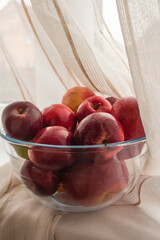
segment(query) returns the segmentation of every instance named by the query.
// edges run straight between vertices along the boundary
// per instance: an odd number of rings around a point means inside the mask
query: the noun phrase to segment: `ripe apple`
[[[79,122],[88,115],[92,113],[99,112],[106,112],[110,113],[112,108],[112,106],[109,101],[108,101],[104,98],[100,96],[92,96],[83,101],[80,105],[77,110],[76,116]]]
[[[107,97],[106,100],[110,102],[111,106],[112,105],[118,100],[118,98],[114,97]]]
[[[62,104],[52,104],[52,105],[44,109],[42,113],[43,114],[43,118],[45,127],[50,126],[55,126],[53,125],[62,126],[68,129],[68,130],[73,132],[75,128],[76,124],[76,116],[74,112],[68,107]]]
[[[75,143],[79,145],[89,145],[102,144],[118,142],[124,141],[124,134],[123,129],[121,125],[118,120],[115,119],[115,117],[108,113],[101,112],[97,112],[89,115],[82,120],[78,125],[75,131],[74,138],[75,136]]]
[[[128,171],[126,165],[124,161],[120,162],[113,158],[106,161],[101,160],[99,161],[87,161],[82,158],[74,162],[71,166],[66,169],[62,178],[62,181],[64,189],[68,195],[72,199],[78,203],[84,206],[93,206],[104,202],[110,199],[123,190],[127,187],[128,181]]]
[[[34,165],[30,160],[28,160],[24,162],[24,163],[21,170],[21,175],[23,182],[26,186],[29,189],[36,194],[42,196],[47,196],[51,195],[56,192],[59,186],[60,178],[60,173],[55,171],[56,172],[49,170],[43,170]]]
[[[26,101],[17,101],[6,106],[2,113],[2,125],[5,131],[9,136],[17,139],[24,140],[28,141],[32,139],[36,133],[42,129],[43,125],[43,117],[41,112],[35,105],[30,102]]]
[[[68,166],[73,163],[73,158],[70,150],[68,149],[52,147],[32,146],[28,151],[28,154],[29,158],[34,164],[43,169],[58,170],[62,169]],[[52,127],[47,127],[42,129],[41,131],[36,134],[32,141],[32,142],[40,144],[57,145],[72,145],[73,140],[73,136],[72,132],[61,126],[50,126]]]
[[[125,140],[129,140],[139,138],[145,136],[145,134],[144,130],[140,116],[138,104],[136,98],[132,97],[126,97],[118,100],[113,104],[112,110],[111,112],[120,122],[121,123],[124,130]]]
[[[62,104],[63,104],[69,107],[70,108],[76,113],[77,109],[81,103],[83,101],[87,98],[95,95],[95,93],[93,91],[86,87],[85,87],[78,86],[74,87],[68,90],[64,95],[62,100]]]

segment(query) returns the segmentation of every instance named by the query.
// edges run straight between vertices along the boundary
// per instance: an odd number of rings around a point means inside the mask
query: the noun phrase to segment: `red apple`
[[[112,105],[118,100],[118,98],[114,97],[107,97],[106,100],[110,102],[111,106]]]
[[[102,144],[118,142],[124,141],[124,134],[123,129],[121,125],[118,120],[115,119],[115,117],[108,113],[101,112],[97,112],[89,115],[82,120],[78,125],[75,131],[75,136],[74,134],[76,144],[81,145],[87,145]]]
[[[41,111],[33,104],[31,102],[25,101],[20,101],[9,104],[3,111],[2,116],[2,125],[6,133],[10,136],[17,139],[24,140],[28,141],[32,139],[36,133],[42,129],[43,125],[43,119]]]
[[[119,120],[123,127],[125,136],[125,140],[129,140],[139,138],[145,136],[145,134],[144,130],[140,116],[138,104],[136,98],[132,97],[125,97],[127,98],[122,98],[116,101],[113,105],[111,113]]]
[[[64,95],[62,100],[62,104],[63,104],[69,107],[70,108],[76,113],[77,109],[81,103],[83,101],[87,98],[95,95],[95,93],[93,91],[86,87],[85,87],[78,86],[74,87],[68,90]]]
[[[29,189],[36,194],[42,196],[47,196],[51,195],[56,192],[59,186],[60,178],[59,173],[54,171],[41,169],[36,166],[29,160],[28,160],[24,162],[24,163],[21,170],[21,176],[24,183],[28,189]]]
[[[88,115],[92,113],[99,112],[106,112],[110,113],[112,108],[112,105],[104,98],[100,96],[92,96],[83,101],[80,105],[77,110],[76,116],[79,122]]]
[[[62,126],[68,129],[68,130],[73,132],[75,128],[76,124],[76,117],[74,112],[68,107],[62,104],[54,104],[44,109],[42,113],[43,115],[44,123],[45,127],[50,126],[55,126],[53,125]]]
[[[67,149],[55,147],[51,147],[33,146],[28,150],[28,154],[29,158],[34,164],[43,169],[58,170],[62,169],[68,166],[73,163],[73,158],[70,150],[66,148]],[[32,142],[40,144],[57,145],[72,145],[73,140],[73,136],[72,132],[61,126],[53,126],[49,127],[46,127],[36,134],[32,141]]]
[[[116,160],[117,159],[112,158],[106,161],[101,160],[97,161],[87,161],[82,159],[74,162],[71,166],[66,169],[62,178],[63,187],[66,192],[70,197],[72,199],[78,203],[84,206],[93,206],[105,202],[123,190],[127,187],[128,181],[128,171],[125,162],[121,162]]]

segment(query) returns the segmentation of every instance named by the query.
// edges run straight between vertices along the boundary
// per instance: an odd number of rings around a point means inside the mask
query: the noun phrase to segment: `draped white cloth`
[[[150,163],[147,171],[149,175],[150,174],[160,174],[160,166],[159,162],[160,150],[160,119],[159,115],[160,105],[159,97],[160,89],[160,43],[160,0],[149,0],[145,1],[141,0],[134,1],[130,0],[125,1],[121,0],[118,0],[117,3],[119,11],[120,20],[122,29],[131,70],[135,92],[139,103],[140,111],[147,139],[148,145],[150,152]]]
[[[100,1],[93,0],[20,0],[21,5],[15,1],[11,1],[10,9],[14,8],[18,14],[19,26],[16,30],[22,32],[25,26],[25,33],[31,41],[23,58],[19,58],[26,46],[15,42],[15,52],[11,47],[11,40],[0,24],[0,44],[2,55],[20,91],[16,99],[27,99],[32,101],[42,108],[54,102],[59,102],[66,89],[76,85],[85,85],[94,90],[97,94],[119,96],[136,95],[140,107],[140,111],[146,134],[150,155],[146,176],[140,178],[131,201],[127,198],[113,206],[102,210],[90,213],[65,213],[45,207],[30,197],[13,175],[8,165],[0,169],[0,179],[1,183],[0,192],[0,240],[41,239],[79,239],[87,240],[92,239],[108,239],[112,240],[131,239],[149,239],[158,240],[160,235],[160,203],[160,191],[159,160],[160,142],[159,135],[160,131],[159,124],[160,120],[159,115],[160,104],[159,100],[160,50],[159,46],[160,30],[160,0],[117,0],[118,11],[130,68],[129,69],[125,52],[111,37],[103,20]],[[25,71],[24,58],[27,63],[30,58],[30,67]],[[16,97],[8,99],[11,102]]]
[[[102,12],[100,8],[101,6],[97,0],[82,0],[80,3],[78,0],[44,1],[37,1],[21,0],[19,4],[16,0],[12,0],[9,7],[15,15],[15,20],[12,24],[16,26],[16,32],[12,29],[8,23],[10,15],[3,8],[2,17],[2,21],[7,22],[5,31],[3,25],[0,26],[0,43],[3,59],[11,73],[12,79],[15,79],[15,86],[20,89],[16,97],[8,94],[9,101],[21,98],[36,102],[39,107],[43,107],[54,102],[59,102],[65,91],[67,89],[75,85],[85,85],[89,87],[100,94],[119,96],[133,95],[134,92],[127,59],[123,49],[113,40],[107,27],[104,23]],[[12,51],[13,47],[18,51]]]

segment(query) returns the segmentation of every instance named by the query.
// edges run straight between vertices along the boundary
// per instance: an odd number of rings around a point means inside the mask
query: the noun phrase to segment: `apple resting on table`
[[[59,173],[55,171],[41,169],[34,165],[30,160],[26,160],[23,165],[21,171],[21,176],[24,183],[31,191],[38,195],[43,196],[47,196],[51,195],[56,192],[59,186],[60,178],[60,173]]]
[[[43,147],[33,146],[28,150],[28,154],[29,158],[34,164],[43,169],[58,170],[60,170],[72,164],[73,160],[73,158],[71,152],[70,153],[68,149],[65,150],[61,148]],[[32,141],[33,142],[38,144],[57,145],[72,145],[73,141],[73,136],[72,132],[61,126],[50,126],[52,127],[47,127],[42,129],[41,131],[36,134]]]
[[[20,140],[24,140],[28,141],[32,139],[36,133],[42,129],[43,125],[43,117],[41,112],[35,105],[30,102],[26,101],[20,101],[9,104],[3,111],[2,114],[2,124],[5,131],[9,136]]]
[[[111,113],[119,120],[123,127],[125,136],[125,140],[131,140],[139,138],[145,136],[145,134],[144,130],[140,116],[138,104],[136,98],[132,97],[125,97],[127,98],[122,98],[116,101],[113,105]]]
[[[78,86],[74,87],[68,90],[64,95],[62,100],[62,104],[63,104],[69,107],[70,108],[76,113],[77,109],[81,103],[83,101],[87,98],[95,95],[95,93],[90,89],[86,87],[85,87]]]
[[[74,112],[68,107],[62,104],[52,104],[52,105],[44,109],[42,113],[43,114],[43,118],[45,127],[50,126],[54,126],[54,125],[58,126],[62,126],[68,129],[68,130],[73,132],[75,128],[76,124],[76,117]]]
[[[82,158],[74,162],[71,166],[66,169],[62,178],[63,187],[69,196],[75,201],[80,204],[84,206],[93,206],[104,202],[110,199],[123,190],[127,187],[128,181],[128,173],[126,165],[124,161],[121,162],[113,158],[106,161],[101,160],[97,161],[87,161]]]
[[[112,108],[112,106],[109,101],[108,101],[104,98],[100,96],[92,96],[83,101],[78,108],[77,111],[76,115],[77,119],[79,122],[88,115],[92,113],[99,112],[106,112],[110,113]]]

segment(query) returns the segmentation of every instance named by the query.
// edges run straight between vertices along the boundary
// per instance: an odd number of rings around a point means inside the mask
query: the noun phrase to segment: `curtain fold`
[[[77,6],[82,10],[85,5],[92,7],[90,10],[93,14],[86,15],[80,17],[79,22],[75,19],[70,7],[65,3],[69,3],[66,1],[35,1],[31,1],[33,9],[39,21],[46,33],[44,37],[48,35],[50,39],[53,43],[62,59],[64,60],[65,64],[69,66],[80,81],[83,84],[91,88],[96,91],[101,93],[119,97],[125,95],[132,95],[132,88],[127,85],[132,85],[131,82],[129,72],[124,68],[123,64],[119,58],[115,54],[110,46],[106,44],[104,46],[104,38],[103,40],[102,49],[100,52],[95,46],[93,39],[95,32],[92,32],[94,25],[93,26],[94,11],[92,4],[91,6],[92,1],[82,1],[79,4],[77,0],[76,2]],[[90,24],[91,30],[89,28],[88,33],[82,28],[85,26],[81,24],[84,22],[83,19],[84,17],[89,23],[92,21],[92,25]],[[96,34],[101,38],[100,31]],[[80,20],[82,20],[82,22],[80,25]],[[118,65],[116,62],[118,58]]]
[[[100,95],[122,97],[120,96],[135,95],[127,59],[123,46],[116,42],[104,20],[103,13],[103,5],[101,0],[83,0],[80,2],[77,0],[51,0],[47,1],[25,0],[18,1],[14,0],[10,0],[0,14],[1,19],[6,23],[6,27],[0,26],[0,36],[4,44],[3,48],[7,50],[10,61],[15,63],[12,67],[12,72],[16,73],[16,82],[15,86],[19,89],[20,99],[26,99],[35,103],[42,108],[54,102],[59,102],[64,93],[67,89],[77,85],[88,86]],[[13,99],[7,98],[10,103]],[[14,52],[12,50],[14,44]]]
[[[145,1],[141,0],[133,1],[135,0],[117,0],[117,4],[119,12],[119,16],[124,39],[129,62],[136,96],[139,103],[140,112],[143,123],[145,130],[148,145],[150,153],[150,161],[148,165],[147,173],[152,175],[156,174],[160,175],[160,165],[159,161],[160,151],[160,137],[159,139],[160,131],[160,118],[159,114],[160,106],[159,96],[160,90],[160,60],[159,62],[160,54],[160,8],[159,10],[160,0],[149,0]]]

